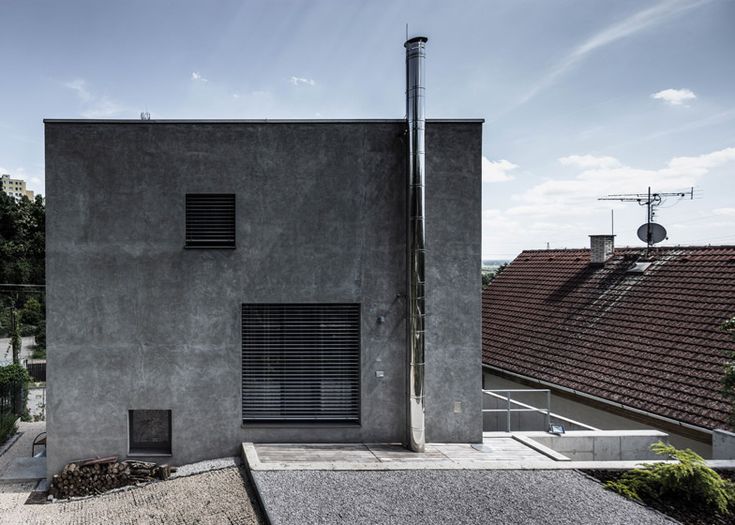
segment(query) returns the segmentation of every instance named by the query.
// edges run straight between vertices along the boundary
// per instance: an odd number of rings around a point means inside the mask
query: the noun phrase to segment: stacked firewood
[[[53,476],[48,493],[55,498],[64,499],[71,497],[85,496],[99,494],[111,489],[134,484],[167,479],[176,469],[167,465],[159,465],[155,463],[133,460],[118,462],[118,456],[102,457],[73,462],[66,465],[61,473]]]

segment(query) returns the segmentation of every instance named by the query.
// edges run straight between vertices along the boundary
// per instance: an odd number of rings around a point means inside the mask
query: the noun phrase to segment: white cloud
[[[688,89],[666,89],[651,95],[651,98],[663,101],[671,105],[677,106],[684,105],[688,101],[693,100],[697,98],[696,94],[692,91]]]
[[[504,158],[498,161],[490,161],[487,157],[483,156],[482,159],[482,182],[503,182],[512,180],[515,178],[508,173],[519,167]]]
[[[292,76],[291,76],[289,80],[289,81],[292,85],[297,86],[302,85],[315,86],[316,84],[315,80],[307,78]]]
[[[617,167],[621,165],[619,161],[616,158],[608,156],[595,156],[588,154],[584,155],[572,155],[559,158],[559,162],[563,165],[576,167],[586,169],[600,168],[604,169]]]
[[[110,118],[126,111],[126,108],[106,95],[97,95],[90,90],[85,79],[78,78],[64,84],[65,87],[71,90],[75,93],[82,104],[81,116],[85,118]]]
[[[566,73],[594,51],[660,24],[669,18],[684,11],[707,3],[712,0],[700,0],[696,1],[684,0],[662,0],[651,7],[643,9],[623,20],[609,26],[592,36],[572,50],[547,72],[545,76],[522,97],[518,104],[523,104],[554,84]]]
[[[508,215],[516,215],[555,218],[566,216],[581,216],[595,214],[600,207],[597,199],[608,194],[639,193],[649,186],[653,187],[655,191],[679,191],[696,185],[710,170],[735,161],[735,146],[697,156],[677,157],[670,160],[665,167],[657,169],[638,168],[624,165],[615,159],[618,164],[613,164],[611,160],[606,161],[608,165],[586,168],[580,165],[582,171],[572,179],[547,180],[518,195],[513,196],[513,200],[523,203],[508,209]],[[610,207],[611,201],[604,205]],[[587,156],[576,156],[583,159]]]
[[[208,79],[203,77],[199,72],[192,72],[191,77],[192,80],[197,81],[204,82],[208,82]]]

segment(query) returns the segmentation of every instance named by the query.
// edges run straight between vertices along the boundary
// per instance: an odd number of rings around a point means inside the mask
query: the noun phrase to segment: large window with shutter
[[[235,212],[235,194],[228,194],[206,193],[202,194],[186,194],[186,227],[185,248],[207,248],[211,249],[222,248],[235,248],[235,233],[236,229]]]
[[[293,422],[329,422],[360,423],[360,304],[242,304],[242,415],[244,423]]]

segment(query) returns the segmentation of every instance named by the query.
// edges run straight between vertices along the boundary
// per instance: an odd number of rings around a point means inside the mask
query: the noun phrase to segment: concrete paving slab
[[[12,460],[3,471],[0,475],[0,481],[12,481],[16,482],[29,481],[35,481],[46,478],[46,457],[20,457]]]

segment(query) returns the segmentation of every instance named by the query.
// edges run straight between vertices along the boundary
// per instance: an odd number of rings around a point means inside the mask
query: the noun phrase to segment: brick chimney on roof
[[[603,235],[590,235],[590,243],[591,255],[590,264],[603,264],[613,255],[614,245],[614,235],[608,234]]]

